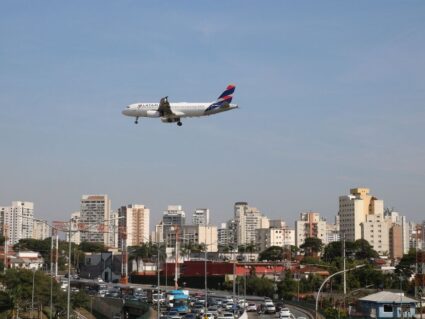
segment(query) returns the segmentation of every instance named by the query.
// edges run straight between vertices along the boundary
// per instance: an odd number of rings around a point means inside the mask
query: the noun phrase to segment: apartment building
[[[255,243],[256,239],[256,230],[262,228],[269,228],[269,219],[265,216],[256,208],[248,206],[248,202],[236,202],[234,206],[234,218],[236,225],[236,231],[237,245],[245,245]]]
[[[305,213],[301,213],[299,219],[295,223],[295,231],[296,241],[295,243],[298,248],[304,243],[306,238],[312,237],[321,239],[324,244],[327,239],[327,225],[326,220],[320,217],[320,213],[310,212]]]
[[[102,243],[108,247],[110,244],[111,201],[107,195],[83,195],[80,204],[80,223],[84,229],[80,235],[81,241]]]
[[[135,246],[149,241],[149,231],[150,211],[145,205],[133,204],[128,204],[130,205],[120,207],[117,212],[118,212],[119,221],[118,221],[120,230],[118,236],[118,244],[120,248],[125,243],[126,246]]]
[[[202,225],[204,226],[209,225],[210,221],[210,213],[208,208],[197,208],[193,214],[192,217],[192,224],[195,225]]]
[[[12,245],[16,244],[20,239],[33,238],[34,218],[34,205],[32,202],[18,201],[13,201],[11,206],[4,207],[0,207],[0,232],[8,238],[8,243]]]

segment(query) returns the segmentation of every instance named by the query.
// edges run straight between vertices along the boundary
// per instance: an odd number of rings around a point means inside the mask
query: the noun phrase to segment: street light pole
[[[31,319],[33,318],[34,304],[34,292],[35,274],[36,270],[34,267],[33,271],[32,284],[32,292],[31,309],[31,313],[30,317]]]
[[[326,282],[335,276],[352,270],[358,269],[365,266],[365,264],[361,264],[363,265],[359,265],[353,268],[348,269],[340,271],[337,272],[329,276],[324,280],[319,289],[316,297],[315,314],[315,318],[318,319],[318,304],[320,293]]]
[[[158,280],[157,287],[157,318],[159,319],[160,317],[160,268],[159,270],[160,262],[160,244],[158,241],[157,246],[157,282]]]
[[[71,229],[72,217],[69,222],[68,233],[68,276],[67,303],[67,319],[71,318],[70,317],[70,289],[71,279],[70,281],[71,275]]]

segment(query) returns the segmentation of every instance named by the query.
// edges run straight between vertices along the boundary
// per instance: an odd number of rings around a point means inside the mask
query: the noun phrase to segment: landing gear
[[[182,126],[182,122],[180,121],[178,121],[177,124],[178,126]]]
[[[133,123],[138,124],[138,121],[139,117],[136,117],[135,122]]]

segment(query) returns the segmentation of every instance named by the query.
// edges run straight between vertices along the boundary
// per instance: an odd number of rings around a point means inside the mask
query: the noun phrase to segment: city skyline
[[[117,204],[116,209],[113,201],[108,194],[86,194],[80,196],[80,200],[88,196],[106,196],[110,202],[110,212],[112,213],[118,214],[120,209],[127,206],[140,205],[146,208],[150,216],[154,216],[149,218],[149,233],[155,230],[155,226],[162,222],[164,214],[170,209],[181,209],[184,215],[185,215],[183,223],[185,225],[194,225],[197,223],[193,223],[193,218],[196,213],[207,209],[209,218],[213,217],[209,224],[219,227],[219,226],[224,223],[235,218],[234,211],[220,219],[216,221],[213,214],[210,215],[211,209],[202,205],[191,210],[187,210],[184,205],[176,204],[169,204],[160,212],[151,214],[152,210],[149,206],[143,203],[125,203]],[[313,209],[298,212],[294,219],[288,218],[293,216],[283,215],[277,215],[264,212],[262,209],[248,201],[243,202],[239,201],[235,201],[232,205],[232,211],[236,204],[245,204],[254,205],[249,209],[253,209],[267,218],[271,220],[274,219],[281,219],[290,229],[296,229],[296,223],[300,221],[300,215],[306,215],[311,213],[320,215],[320,218],[327,222],[329,224],[335,224],[339,209],[339,207],[334,215],[326,216],[323,213]],[[391,210],[406,216],[407,220],[416,223],[422,223],[424,218],[413,219],[407,214],[392,207],[385,204],[382,208]],[[37,211],[36,204],[30,201],[25,201],[15,200],[11,203],[29,202],[34,208],[35,215],[34,220],[44,220],[45,218]],[[54,221],[60,221],[67,222],[76,212],[80,213],[80,211],[74,211],[66,216],[62,219],[53,218],[53,219],[45,220],[50,223]],[[339,195],[339,197],[349,197],[352,190],[357,189],[363,189],[363,187],[357,187],[346,190],[346,194]],[[386,202],[385,199],[373,197],[375,199]],[[0,203],[0,207],[7,207],[6,204]]]
[[[0,118],[2,154],[0,161],[0,205],[6,205],[15,200],[34,202],[36,214],[42,219],[63,220],[78,209],[81,194],[109,194],[114,209],[130,203],[142,203],[151,209],[151,227],[169,204],[181,205],[189,213],[200,207],[209,207],[211,222],[217,225],[231,216],[234,202],[246,201],[271,218],[284,218],[290,226],[301,212],[315,211],[330,221],[338,213],[338,197],[354,187],[368,187],[389,207],[393,207],[411,220],[421,221],[424,211],[422,192],[425,187],[425,142],[423,138],[425,85],[425,36],[424,1],[335,3],[330,1],[309,4],[281,2],[262,5],[237,1],[226,3],[226,10],[212,2],[150,4],[129,2],[51,3],[45,5],[5,1],[0,4],[0,34],[3,44],[0,50]],[[157,101],[168,94],[169,100],[194,102],[217,98],[217,93],[229,82],[238,85],[233,98],[241,109],[227,114],[189,121],[181,128],[152,121],[142,121],[136,126],[119,112],[133,101]]]

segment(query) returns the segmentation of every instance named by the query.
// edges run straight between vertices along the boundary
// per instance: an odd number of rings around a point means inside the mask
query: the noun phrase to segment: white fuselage
[[[205,103],[197,103],[177,102],[175,103],[170,103],[170,107],[173,115],[167,117],[176,118],[195,117],[206,116],[237,108],[238,106],[235,104],[231,104],[227,107],[218,107],[208,111],[205,110],[215,102]],[[128,106],[122,112],[124,115],[134,117],[162,117],[157,111],[159,107],[159,103],[136,103]]]

